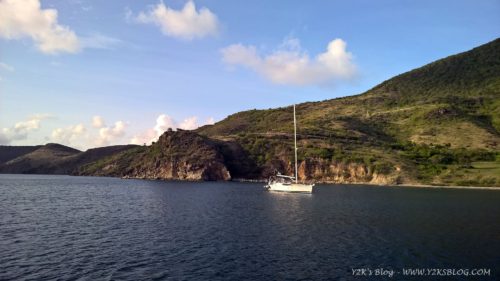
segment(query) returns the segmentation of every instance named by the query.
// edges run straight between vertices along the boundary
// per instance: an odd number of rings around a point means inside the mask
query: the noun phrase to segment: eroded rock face
[[[345,163],[320,159],[308,159],[308,160],[300,162],[298,166],[298,179],[304,181],[310,181],[328,183],[356,183],[379,184],[394,184],[399,183],[399,172],[397,169],[393,172],[387,175],[375,172],[364,164],[360,163]],[[292,162],[287,160],[285,161],[277,161],[281,163],[273,163],[273,168],[269,167],[268,170],[272,170],[275,169],[284,173],[292,175],[293,171]]]
[[[82,169],[80,175],[115,176],[127,178],[204,181],[231,180],[233,172],[241,178],[264,180],[278,171],[284,174],[292,175],[294,170],[293,161],[284,153],[279,157],[271,160],[256,169],[247,163],[240,165],[246,158],[240,148],[224,146],[221,142],[200,135],[191,131],[166,131],[157,142],[148,147],[138,147],[102,161],[94,163]],[[375,172],[373,168],[361,163],[347,163],[317,158],[310,158],[299,163],[298,174],[300,180],[328,183],[351,183],[392,184],[399,183],[400,169],[395,169],[386,175]]]
[[[142,167],[122,176],[126,178],[155,179],[176,180],[198,181],[201,180],[206,181],[229,180],[231,179],[230,173],[223,164],[216,162],[211,162],[201,166],[194,166],[187,162],[171,162],[152,169],[148,167]]]
[[[212,181],[221,180],[230,180],[231,176],[227,168],[224,163],[224,159],[217,145],[211,140],[190,131],[179,130],[177,131],[167,131],[161,136],[157,142],[148,147],[142,147],[131,154],[125,153],[98,165],[91,166],[83,168],[82,175],[117,176],[128,178],[179,180],[208,180]]]

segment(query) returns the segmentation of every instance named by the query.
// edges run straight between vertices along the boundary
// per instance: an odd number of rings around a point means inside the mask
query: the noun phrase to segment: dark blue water
[[[314,195],[268,193],[263,190],[261,184],[237,183],[202,183],[168,182],[85,177],[0,175],[0,280],[7,280],[255,280],[309,280],[354,279],[351,269],[364,267],[400,270],[406,267],[457,268],[490,268],[498,278],[500,258],[500,191],[372,187],[362,186],[318,186]],[[395,280],[407,279],[396,275]]]

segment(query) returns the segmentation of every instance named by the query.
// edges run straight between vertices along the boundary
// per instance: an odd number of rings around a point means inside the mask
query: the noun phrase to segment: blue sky
[[[500,24],[500,1],[243,1],[199,0],[190,2],[177,0],[152,1],[0,0],[0,144],[27,145],[57,142],[83,149],[101,145],[150,142],[168,126],[189,128],[219,120],[235,112],[248,109],[277,107],[305,101],[321,100],[362,93],[386,79],[443,57],[467,50],[497,38]]]

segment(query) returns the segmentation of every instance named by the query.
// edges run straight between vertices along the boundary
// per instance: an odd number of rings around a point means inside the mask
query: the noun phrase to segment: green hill
[[[297,105],[297,115],[299,131],[299,155],[311,162],[321,163],[319,171],[313,173],[305,171],[304,177],[317,180],[328,178],[333,166],[339,163],[349,164],[365,164],[366,173],[382,172],[393,177],[396,182],[420,183],[489,185],[493,182],[500,186],[500,176],[490,172],[485,177],[473,167],[474,161],[496,161],[500,141],[500,38],[464,53],[445,58],[392,78],[360,95],[317,102],[310,102]],[[196,132],[212,138],[239,143],[262,170],[290,170],[292,121],[292,107],[265,110],[253,110],[236,113],[213,125],[199,128]]]

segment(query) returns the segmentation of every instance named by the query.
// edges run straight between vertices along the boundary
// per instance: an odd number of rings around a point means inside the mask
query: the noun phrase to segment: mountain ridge
[[[23,153],[14,158],[0,164],[0,173],[42,174],[72,174],[76,168],[80,166],[134,147],[136,145],[122,145],[103,147],[91,149],[82,152],[82,151],[66,146],[60,144],[48,143],[48,144],[32,147],[33,149],[28,149]],[[0,151],[6,151],[7,146],[0,146]]]

